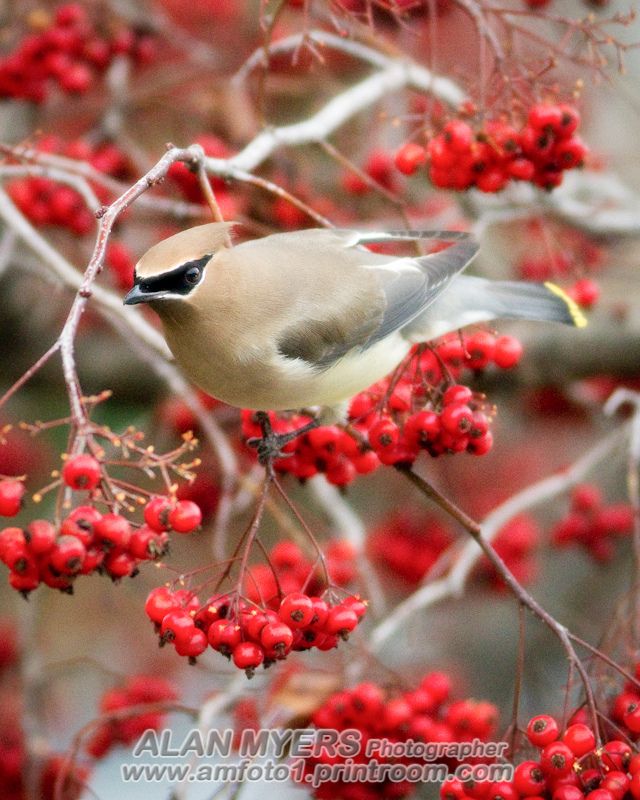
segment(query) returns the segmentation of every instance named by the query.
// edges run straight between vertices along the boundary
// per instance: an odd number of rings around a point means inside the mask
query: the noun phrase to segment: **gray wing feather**
[[[376,260],[361,263],[359,268],[363,270],[363,283],[360,288],[356,285],[353,297],[343,297],[342,309],[331,318],[302,320],[285,331],[277,346],[285,357],[302,359],[318,369],[326,369],[349,352],[357,348],[365,350],[408,324],[425,310],[448,286],[452,279],[464,269],[476,254],[479,246],[469,235],[458,232],[406,231],[364,234],[357,231],[326,231],[327,238],[336,234],[344,247],[358,249],[358,244],[402,239],[435,238],[445,239],[450,235],[460,241],[445,250],[419,258],[391,258],[380,260],[380,256],[365,252]]]
[[[438,253],[413,260],[420,266],[420,271],[414,270],[400,271],[389,276],[381,272],[386,305],[380,326],[364,345],[364,350],[387,336],[393,331],[401,329],[422,313],[449,285],[452,279],[466,268],[477,252],[479,247],[477,243],[469,238]]]

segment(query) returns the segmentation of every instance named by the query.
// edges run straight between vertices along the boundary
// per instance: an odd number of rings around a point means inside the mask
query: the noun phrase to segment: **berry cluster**
[[[640,796],[640,758],[633,756],[631,747],[622,740],[610,740],[599,749],[593,728],[584,721],[585,714],[576,712],[563,733],[555,718],[545,714],[532,717],[525,728],[529,743],[540,750],[538,760],[525,760],[516,766],[512,780],[495,782],[477,782],[471,785],[455,779],[444,782],[440,792],[440,800],[462,800],[467,797],[491,800],[519,800],[523,798],[541,798],[553,800],[584,800],[585,796],[592,800],[637,800]]]
[[[464,452],[482,456],[491,449],[493,438],[489,429],[490,417],[485,413],[484,398],[475,394],[466,386],[452,383],[466,369],[480,371],[493,364],[504,370],[516,366],[522,356],[522,344],[512,336],[496,337],[485,330],[476,333],[444,338],[435,349],[417,347],[404,367],[355,397],[350,404],[349,419],[358,439],[339,426],[322,426],[287,444],[283,449],[287,456],[273,462],[279,472],[294,474],[301,481],[323,472],[329,482],[339,486],[350,484],[357,475],[372,472],[382,465],[411,465],[423,450],[434,456]],[[276,433],[295,431],[311,420],[304,415],[280,416],[270,412],[271,425]],[[261,429],[252,411],[242,410],[242,434],[247,439],[261,437]]]
[[[488,121],[476,132],[468,122],[457,119],[449,121],[441,132],[430,140],[426,149],[414,142],[405,145],[396,153],[395,166],[406,174],[411,174],[428,160],[430,181],[438,187],[462,191],[473,187],[488,193],[500,191],[512,180],[526,181],[548,190],[561,184],[564,170],[582,166],[587,152],[586,146],[575,134],[580,122],[579,114],[573,106],[560,104],[537,104],[529,110],[527,122],[519,130],[501,120]]]
[[[165,716],[157,711],[142,711],[133,716],[115,719],[108,717],[110,713],[136,706],[174,701],[178,698],[178,692],[172,684],[164,679],[148,675],[137,675],[127,679],[123,685],[111,689],[104,693],[100,701],[100,712],[107,718],[94,732],[87,744],[87,752],[95,758],[103,758],[111,748],[118,744],[127,745],[137,741],[147,729],[160,730]]]
[[[431,517],[418,518],[415,513],[400,513],[384,520],[382,524],[375,528],[367,538],[367,547],[372,560],[386,571],[412,585],[420,583],[439,557],[453,542],[453,534],[450,528],[437,518]]]
[[[70,3],[58,7],[52,19],[43,12],[31,17],[32,25],[41,29],[26,36],[12,52],[0,60],[0,97],[22,99],[41,104],[47,99],[50,86],[54,84],[67,94],[77,95],[85,93],[95,84],[97,77],[105,72],[116,55],[129,56],[135,64],[144,64],[156,59],[156,42],[148,33],[139,33],[125,27],[108,36],[102,34],[90,18],[84,5],[80,3]]]
[[[414,690],[392,694],[373,682],[364,683],[332,695],[313,715],[312,722],[317,728],[341,731],[352,729],[360,731],[364,742],[371,738],[386,739],[392,742],[438,742],[488,739],[496,729],[498,709],[490,702],[467,699],[451,701],[451,681],[446,673],[434,672],[426,675]],[[383,781],[372,783],[349,784],[334,781],[319,785],[313,795],[318,798],[332,798],[339,797],[369,800],[404,797],[415,791],[416,783]],[[345,760],[336,754],[321,750],[305,761],[305,774],[310,774],[319,763],[340,763]],[[394,759],[387,754],[379,753],[374,756],[380,764],[393,763]],[[356,763],[367,761],[363,752],[353,757]],[[411,756],[402,756],[402,763],[413,763]],[[415,762],[420,764],[420,757],[416,757]]]
[[[535,579],[537,571],[537,564],[535,553],[540,541],[540,532],[537,522],[529,515],[523,513],[511,519],[498,533],[493,542],[493,546],[495,550],[518,581],[522,584],[527,584]],[[489,562],[484,557],[478,566],[477,573],[478,577],[488,582],[492,588],[502,591],[506,588],[503,580]]]
[[[284,540],[275,544],[268,554],[268,563],[260,563],[251,567],[245,580],[244,595],[250,602],[261,603],[273,610],[278,610],[280,594],[288,594],[305,590],[311,595],[320,594],[326,586],[325,576],[319,565],[307,559],[301,548],[294,541]],[[331,584],[343,587],[353,580],[356,574],[356,551],[353,545],[346,540],[335,540],[328,543],[324,551],[325,563],[327,576]]]
[[[29,177],[13,180],[7,184],[7,191],[16,205],[29,220],[38,227],[50,225],[64,228],[78,235],[88,234],[96,224],[95,215],[87,207],[84,199],[75,189],[45,177]],[[115,144],[108,142],[92,145],[80,139],[65,144],[53,136],[42,137],[36,149],[44,153],[55,153],[88,163],[100,172],[113,177],[121,178],[130,176],[130,168],[127,158]],[[104,203],[108,198],[108,194],[102,186],[92,182],[92,188],[99,199]]]
[[[9,527],[0,530],[0,560],[10,569],[9,582],[12,587],[26,595],[42,584],[72,594],[74,580],[80,575],[88,575],[95,572],[107,574],[114,581],[137,574],[140,562],[158,559],[167,552],[169,540],[167,532],[190,533],[199,527],[202,518],[199,507],[190,500],[175,501],[167,497],[155,496],[144,507],[145,524],[135,528],[119,513],[102,513],[94,505],[81,505],[72,510],[58,527],[44,518],[33,520],[25,528]],[[87,453],[66,459],[62,472],[62,480],[71,489],[91,492],[97,488],[102,478],[101,464]],[[24,488],[22,482],[6,479],[0,482],[0,513],[6,510],[11,517],[18,512]]]
[[[333,605],[323,599],[300,592],[294,592],[283,596],[279,602],[277,611],[257,606],[233,594],[214,595],[202,605],[194,593],[184,589],[174,590],[162,585],[151,591],[145,605],[145,611],[154,624],[162,646],[171,642],[179,655],[187,657],[192,663],[210,647],[228,658],[250,678],[261,664],[266,668],[277,661],[285,659],[290,652],[317,648],[322,651],[336,648],[340,639],[347,640],[366,612],[366,603],[357,596],[349,596]]]
[[[632,507],[627,503],[604,504],[601,491],[597,486],[590,484],[582,484],[573,488],[569,513],[553,527],[551,537],[552,543],[559,547],[578,545],[582,547],[596,560],[602,562],[610,561],[614,554],[614,543],[617,538],[628,535],[632,532],[634,516]]]

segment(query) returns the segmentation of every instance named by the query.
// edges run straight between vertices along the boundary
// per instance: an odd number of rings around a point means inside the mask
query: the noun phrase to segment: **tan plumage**
[[[371,252],[359,245],[375,241],[423,238],[423,232],[370,234],[353,231],[316,229],[270,236],[233,247],[227,246],[231,223],[213,223],[186,230],[152,247],[136,265],[136,284],[124,302],[148,302],[161,317],[168,345],[188,377],[207,392],[233,405],[257,409],[291,409],[314,406],[335,407],[390,372],[406,355],[414,341],[425,340],[465,324],[502,316],[545,319],[579,324],[568,299],[538,285],[493,283],[477,278],[457,277],[477,253],[477,243],[463,234],[442,234],[439,238],[459,239],[454,245],[434,255],[417,258],[400,258]]]

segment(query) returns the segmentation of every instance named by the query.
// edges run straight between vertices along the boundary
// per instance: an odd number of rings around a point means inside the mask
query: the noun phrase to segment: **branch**
[[[280,147],[322,142],[349,120],[387,95],[406,87],[410,87],[428,92],[449,105],[457,108],[467,97],[456,84],[446,78],[436,75],[426,68],[407,60],[387,57],[364,46],[327,33],[312,31],[308,35],[313,41],[364,57],[372,64],[372,58],[382,69],[334,97],[321,109],[306,120],[291,125],[266,129],[259,134],[236,155],[228,159],[208,158],[205,163],[209,173],[226,177],[236,177],[236,172],[249,172],[257,168]],[[303,43],[303,36],[293,36],[285,40],[291,48]]]
[[[489,514],[480,524],[483,540],[491,542],[508,521],[518,514],[546,502],[567,491],[586,476],[596,464],[608,457],[629,436],[629,429],[626,425],[606,437],[571,466],[568,470],[541,480],[516,494]],[[482,553],[475,541],[471,541],[464,546],[451,569],[444,577],[426,584],[418,589],[392,611],[386,619],[372,630],[369,639],[371,649],[378,651],[401,628],[412,615],[446,599],[460,596],[463,592],[470,575]]]

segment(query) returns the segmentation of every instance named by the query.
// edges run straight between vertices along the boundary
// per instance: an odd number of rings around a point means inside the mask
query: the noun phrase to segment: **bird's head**
[[[130,305],[149,302],[161,314],[164,306],[173,306],[177,303],[189,303],[193,298],[206,279],[207,267],[212,258],[227,245],[233,223],[212,223],[191,228],[174,235],[160,242],[148,250],[135,266],[134,285],[124,299],[124,303]]]

